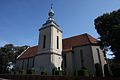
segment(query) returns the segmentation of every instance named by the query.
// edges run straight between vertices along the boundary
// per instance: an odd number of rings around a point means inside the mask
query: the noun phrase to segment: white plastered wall
[[[82,50],[83,54],[83,60],[84,68],[85,66],[88,70],[90,74],[90,76],[94,76],[95,74],[95,70],[93,58],[92,51],[92,49],[90,45],[85,45],[87,46],[75,47],[74,50],[74,54],[73,52],[74,56],[73,62],[75,62],[74,65],[74,70],[77,70],[75,71],[80,70],[81,70],[82,66],[81,65],[81,59],[80,50]]]
[[[71,52],[65,52],[62,54],[66,55],[66,68],[64,68],[66,72],[67,75],[73,75],[74,74],[73,67],[73,53]]]
[[[39,43],[38,50],[38,54],[51,52],[60,54],[61,56],[62,48],[62,32],[55,27],[53,26],[49,27],[48,27],[44,29],[40,30]],[[45,34],[46,36],[46,43],[44,44],[46,44],[44,49],[43,46],[43,38]],[[59,38],[59,49],[57,49],[57,35]]]
[[[102,67],[103,73],[104,74],[104,66],[106,63],[105,59],[104,58],[104,54],[102,50],[101,50],[99,46],[92,46],[93,55],[94,59],[94,64],[99,63],[100,63],[99,59],[97,58],[99,58],[98,55],[97,48],[99,51],[100,57]],[[103,75],[103,76],[104,76],[105,75]]]

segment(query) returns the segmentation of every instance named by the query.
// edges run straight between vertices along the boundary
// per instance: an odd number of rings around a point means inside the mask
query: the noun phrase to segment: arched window
[[[43,48],[45,48],[46,42],[46,35],[44,35],[43,40]]]
[[[101,63],[101,58],[100,53],[98,48],[96,48],[99,61],[100,65]]]
[[[57,49],[59,49],[59,37],[57,35]]]

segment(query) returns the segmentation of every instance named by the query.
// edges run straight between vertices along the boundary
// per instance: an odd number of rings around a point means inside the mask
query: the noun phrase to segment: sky
[[[50,9],[51,0],[0,0],[0,46],[3,46],[10,43],[19,46],[26,45],[33,46],[38,44],[38,39],[39,33],[38,29],[42,27],[42,23],[43,25],[46,21],[48,17],[48,12]],[[104,14],[104,13],[111,12],[120,8],[120,0],[53,0],[54,5],[53,9],[55,13],[55,19],[57,24],[61,26],[60,27],[63,32],[63,38],[65,38],[81,34],[86,33],[87,33],[96,38],[100,37],[99,36],[96,31],[95,28],[94,23],[94,19]]]

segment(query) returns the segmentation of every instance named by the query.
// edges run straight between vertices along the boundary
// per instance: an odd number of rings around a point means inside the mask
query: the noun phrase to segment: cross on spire
[[[48,20],[50,21],[54,21],[54,17],[53,4],[53,0],[51,0],[51,8],[48,14],[49,15]]]
[[[45,25],[49,23],[53,23],[59,27],[60,26],[56,24],[54,17],[55,14],[53,10],[53,0],[49,0],[51,1],[50,4],[50,9],[48,13],[48,18],[45,24],[42,25]]]
[[[51,9],[53,9],[53,0],[51,0]]]

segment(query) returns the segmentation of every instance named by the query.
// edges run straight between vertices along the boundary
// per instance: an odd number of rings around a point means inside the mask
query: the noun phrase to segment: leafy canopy
[[[9,66],[9,62],[10,62],[14,63],[18,55],[22,53],[25,49],[27,49],[28,46],[15,46],[12,44],[8,44],[4,45],[4,47],[0,47],[0,74],[3,73],[8,73],[8,71],[7,67]]]
[[[97,17],[94,21],[95,27],[97,31],[97,32],[100,36],[100,43],[103,48],[103,49],[107,50],[105,49],[110,49],[113,53],[115,56],[114,60],[116,61],[114,62],[120,62],[120,8],[119,10],[111,12],[112,13],[106,13],[101,16]]]

